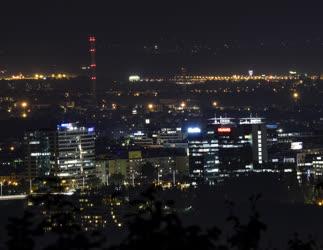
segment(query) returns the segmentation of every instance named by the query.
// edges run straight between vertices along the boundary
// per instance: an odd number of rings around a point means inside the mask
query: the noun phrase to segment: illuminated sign
[[[88,127],[88,132],[94,132],[94,127],[90,127],[89,129]]]
[[[139,131],[132,134],[135,136],[142,136],[145,134],[141,131]]]
[[[58,124],[57,129],[68,130],[73,130],[74,128],[72,123],[63,123],[59,125]]]
[[[220,127],[216,130],[220,133],[230,133],[231,132],[231,128],[229,127]]]
[[[292,142],[291,145],[291,150],[299,150],[303,149],[303,142]]]
[[[72,126],[72,124],[70,123],[64,123],[60,124],[60,127],[67,128],[73,127]]]
[[[197,133],[201,133],[201,129],[198,127],[189,127],[187,130],[188,133],[192,134]]]
[[[133,75],[129,76],[129,81],[132,82],[136,82],[140,81],[140,76],[136,75]]]

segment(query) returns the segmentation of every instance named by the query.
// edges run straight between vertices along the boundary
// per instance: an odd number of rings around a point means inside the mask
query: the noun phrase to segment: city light
[[[136,75],[133,75],[129,76],[129,81],[132,82],[136,82],[140,81],[140,76]]]
[[[3,56],[0,66],[0,117],[2,128],[0,142],[0,200],[3,204],[2,217],[6,218],[15,212],[8,209],[19,205],[19,216],[31,211],[33,218],[20,216],[3,224],[0,229],[9,240],[5,245],[11,249],[24,248],[21,234],[37,247],[56,249],[63,235],[73,240],[66,243],[71,248],[90,245],[94,248],[106,248],[113,244],[117,249],[155,248],[191,248],[197,242],[210,248],[258,248],[263,245],[271,248],[320,245],[321,238],[308,239],[291,235],[296,230],[303,234],[316,234],[323,216],[323,85],[323,70],[318,59],[323,48],[323,35],[319,34],[321,23],[307,16],[319,17],[322,11],[323,2],[317,6],[307,2],[296,8],[297,4],[269,6],[265,10],[257,4],[217,2],[159,6],[139,3],[129,4],[98,3],[74,4],[71,11],[82,14],[73,16],[74,27],[65,27],[71,15],[62,15],[49,3],[43,3],[47,21],[29,22],[28,17],[36,7],[28,1],[22,15],[15,13],[15,8],[5,7],[11,20],[5,20],[2,35],[7,43],[0,51]],[[277,209],[260,210],[269,229],[265,236],[262,225],[254,230],[252,223],[260,224],[255,205]],[[29,30],[20,29],[19,41],[11,34],[17,23],[30,28],[38,34],[30,41]],[[282,224],[281,218],[294,223],[285,227],[276,244],[273,231]],[[225,218],[232,213],[238,217],[216,226],[213,217]],[[223,237],[214,238],[214,230],[203,230],[207,219],[207,227],[223,233]],[[76,29],[85,31],[76,39],[69,34]],[[170,30],[171,35],[158,35],[156,30]],[[192,27],[190,33],[184,36],[181,30]],[[242,24],[232,27],[232,21],[243,20]],[[103,12],[111,18],[96,18]],[[30,226],[21,231],[21,224],[25,222]],[[109,32],[99,32],[108,24]],[[263,194],[259,205],[258,201],[258,193]],[[85,29],[97,33],[87,35]],[[30,229],[37,229],[38,233],[29,233]],[[199,14],[213,18],[198,18]],[[169,21],[168,13],[175,13]],[[155,15],[152,21],[146,15]],[[58,6],[62,11],[67,6]],[[277,29],[283,31],[277,36]]]
[[[197,127],[189,127],[187,130],[188,133],[190,134],[194,134],[201,133],[201,128]]]
[[[231,132],[231,128],[229,127],[221,127],[216,130],[220,133],[230,133]]]
[[[298,92],[294,92],[293,94],[293,98],[296,99],[300,98],[299,97],[299,93]]]
[[[28,103],[26,101],[22,101],[24,102],[21,102],[21,107],[24,108],[28,107]]]

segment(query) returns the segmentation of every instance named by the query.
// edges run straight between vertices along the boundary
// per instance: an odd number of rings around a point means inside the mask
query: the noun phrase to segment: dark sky
[[[0,69],[7,69],[9,73],[19,72],[55,71],[62,70],[79,73],[82,65],[88,65],[87,36],[92,33],[98,37],[98,70],[104,75],[127,75],[131,73],[152,74],[176,72],[181,66],[187,67],[190,72],[217,73],[233,73],[245,72],[251,68],[260,73],[275,72],[280,73],[291,69],[300,71],[317,72],[323,71],[322,61],[323,51],[323,22],[322,15],[323,3],[317,0],[297,1],[282,0],[278,1],[243,1],[231,0],[195,1],[191,3],[187,1],[111,1],[107,0],[75,1],[71,0],[67,1],[12,1],[0,4],[1,12]]]

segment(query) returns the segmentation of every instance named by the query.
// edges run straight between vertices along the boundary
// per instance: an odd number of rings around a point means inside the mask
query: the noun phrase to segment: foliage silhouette
[[[224,245],[216,244],[222,231],[215,227],[204,233],[199,226],[184,226],[179,217],[173,208],[174,203],[171,201],[163,201],[156,199],[155,194],[157,190],[151,186],[147,191],[143,193],[143,199],[135,201],[132,203],[135,208],[135,213],[129,215],[130,219],[128,226],[129,230],[129,234],[125,240],[118,246],[115,246],[110,249],[162,249],[222,249],[226,249]]]
[[[260,216],[256,208],[257,201],[260,199],[260,195],[250,197],[251,209],[251,214],[248,223],[244,225],[242,224],[237,216],[233,215],[228,217],[228,221],[233,222],[234,226],[234,233],[228,240],[232,247],[235,247],[240,250],[258,249],[258,247],[261,237],[261,233],[267,229],[266,225],[260,221]]]
[[[227,220],[232,226],[232,231],[227,238],[220,229],[215,226],[207,230],[203,230],[197,225],[190,226],[184,225],[178,213],[174,201],[162,199],[157,195],[161,188],[152,186],[143,192],[141,198],[130,202],[132,211],[126,218],[128,233],[125,239],[119,244],[107,248],[107,250],[128,250],[141,249],[168,250],[183,249],[224,250],[233,249],[244,250],[259,249],[262,235],[266,230],[267,226],[262,222],[257,209],[257,204],[261,196],[257,195],[250,198],[251,212],[247,223],[242,223],[239,217],[235,215],[234,210],[235,206],[233,202],[229,202],[230,214]],[[45,194],[32,199],[35,205],[39,206],[43,216],[41,223],[34,219],[34,215],[27,210],[21,218],[11,218],[7,228],[9,238],[7,244],[8,250],[31,250],[35,249],[38,237],[44,236],[44,229],[49,231],[52,239],[43,250],[80,249],[84,250],[93,249],[103,249],[107,244],[106,238],[100,231],[86,232],[81,226],[79,219],[81,215],[80,209],[74,200],[62,195],[55,195]],[[288,250],[314,250],[319,248],[313,240],[303,241],[296,235],[288,244]]]
[[[308,241],[304,241],[300,240],[298,234],[295,234],[293,239],[288,242],[289,250],[311,250],[318,249],[314,240],[310,239]]]
[[[25,211],[23,217],[21,218],[10,218],[7,227],[8,236],[9,238],[7,242],[7,246],[9,250],[31,250],[34,248],[35,244],[34,238],[35,236],[35,231],[34,231],[32,219],[33,219],[33,215],[30,211]]]

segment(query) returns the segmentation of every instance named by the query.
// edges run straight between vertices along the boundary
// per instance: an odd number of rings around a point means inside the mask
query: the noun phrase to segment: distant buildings
[[[136,185],[139,183],[143,183],[147,182],[147,175],[149,175],[149,182],[165,181],[169,181],[173,179],[173,176],[181,178],[189,176],[189,169],[188,158],[186,155],[184,150],[176,152],[159,148],[155,149],[150,149],[131,151],[125,151],[123,155],[116,157],[104,157],[98,160],[96,165],[97,171],[97,176],[103,185],[116,184],[120,185],[124,184],[131,185]],[[148,169],[142,169],[146,167]]]
[[[108,151],[97,157],[95,153],[95,142],[96,136],[94,128],[82,126],[76,123],[64,123],[57,126],[56,130],[27,132],[24,139],[26,175],[28,179],[42,178],[49,176],[59,177],[64,187],[71,189],[86,188],[96,179],[96,184],[109,185],[109,184],[132,185],[145,182],[172,182],[179,177],[190,183],[205,182],[211,184],[221,182],[226,178],[236,177],[254,172],[288,172],[309,173],[314,174],[318,177],[323,174],[320,158],[322,154],[321,139],[323,135],[318,132],[309,133],[295,132],[285,132],[276,125],[266,124],[262,118],[253,117],[239,118],[216,117],[208,120],[207,124],[194,126],[186,124],[181,127],[158,127],[158,123],[151,126],[150,122],[143,126],[138,126],[139,131],[135,128],[124,138],[111,148],[104,144],[104,150]]]
[[[261,118],[243,118],[239,119],[225,118],[213,118],[204,130],[198,127],[188,128],[188,143],[189,141],[188,151],[190,166],[190,173],[192,177],[200,177],[212,184],[226,176],[250,171],[256,166],[264,164],[268,162],[267,139],[267,135],[266,126]]]
[[[30,180],[37,178],[44,178],[50,176],[56,176],[62,179],[66,186],[77,188],[84,186],[95,176],[95,130],[91,127],[89,128],[81,126],[75,123],[65,123],[57,126],[57,131],[41,131],[27,132],[24,137],[24,144],[25,164],[27,172],[26,176]]]

